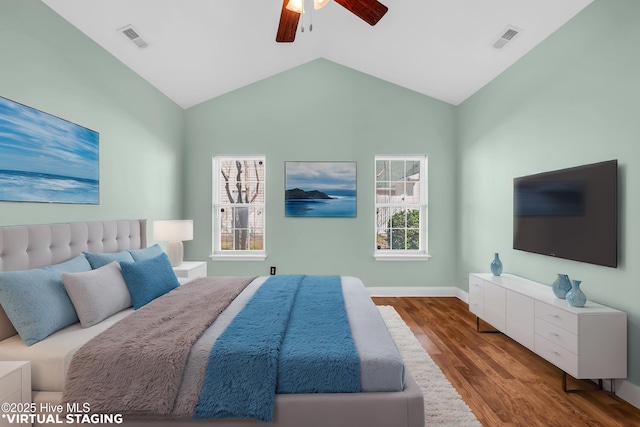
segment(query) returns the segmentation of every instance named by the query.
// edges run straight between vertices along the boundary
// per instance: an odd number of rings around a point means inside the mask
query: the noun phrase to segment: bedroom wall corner
[[[99,132],[100,205],[88,205],[0,202],[0,225],[26,224],[130,218],[172,218],[181,216],[182,159],[184,111],[165,96],[41,2],[37,0],[11,0],[0,2],[0,95]]]
[[[338,274],[358,276],[369,286],[455,286],[453,277],[456,268],[454,232],[455,222],[454,173],[453,106],[323,59],[318,59],[186,110],[186,181],[187,195],[186,214],[195,220],[197,239],[184,245],[188,259],[207,260],[212,251],[211,200],[211,158],[217,154],[265,154],[267,159],[267,260],[263,262],[209,261],[209,275],[269,274],[269,266],[278,266],[278,273]],[[429,248],[432,258],[426,262],[376,262],[373,258],[374,230],[374,158],[375,154],[427,154],[429,158]],[[284,163],[289,160],[357,161],[357,219],[326,218],[286,218],[284,212]]]

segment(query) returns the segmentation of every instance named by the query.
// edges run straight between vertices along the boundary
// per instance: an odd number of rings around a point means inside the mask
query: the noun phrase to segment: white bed
[[[374,374],[362,375],[363,390],[374,390],[357,393],[276,394],[273,426],[345,426],[364,425],[374,427],[422,427],[424,423],[422,395],[409,373],[402,372],[404,382],[398,386],[398,365],[389,367],[384,357],[385,352],[393,353],[393,349],[381,349],[367,336],[388,334],[380,317],[372,318],[371,311],[358,309],[357,302],[362,300],[364,289],[356,278],[342,278],[345,303],[354,340],[361,355],[362,369]],[[7,271],[33,269],[66,261],[85,251],[107,253],[146,247],[146,220],[136,220],[7,227],[0,227],[0,270]],[[0,311],[0,360],[30,360],[32,367],[32,385],[34,402],[61,402],[68,367],[75,351],[93,337],[121,319],[127,317],[133,310],[129,308],[113,315],[93,326],[84,328],[78,323],[66,327],[28,347],[15,332],[3,311]],[[253,426],[263,424],[254,420],[176,420],[172,419],[148,421],[124,418],[127,425],[180,425],[205,422],[212,425]],[[267,278],[257,278],[229,307],[211,327],[221,332],[233,317],[233,312],[239,312],[255,290]],[[385,388],[382,384],[396,381],[393,391],[377,391]]]

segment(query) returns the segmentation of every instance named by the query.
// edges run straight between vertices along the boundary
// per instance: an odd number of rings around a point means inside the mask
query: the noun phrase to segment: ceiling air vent
[[[141,38],[137,31],[134,29],[132,25],[128,25],[117,30],[123,34],[139,48],[145,48],[149,45],[145,40]]]
[[[524,30],[511,26],[510,26],[505,29],[500,37],[493,43],[493,47],[497,49],[501,49],[507,45],[511,41],[519,34]]]

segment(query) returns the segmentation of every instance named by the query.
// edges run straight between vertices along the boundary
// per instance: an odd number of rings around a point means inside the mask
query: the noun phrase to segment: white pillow
[[[77,273],[62,273],[62,279],[65,288],[78,315],[81,325],[85,328],[95,325],[106,318],[131,306],[132,302],[130,294],[121,272],[119,263],[115,261],[94,270]]]

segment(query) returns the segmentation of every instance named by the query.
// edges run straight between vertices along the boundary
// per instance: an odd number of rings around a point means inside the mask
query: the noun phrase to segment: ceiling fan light
[[[321,8],[325,6],[331,0],[314,0],[314,7],[316,10]]]
[[[288,5],[287,3],[286,9],[287,9],[300,14],[304,13],[304,0],[289,0]]]

